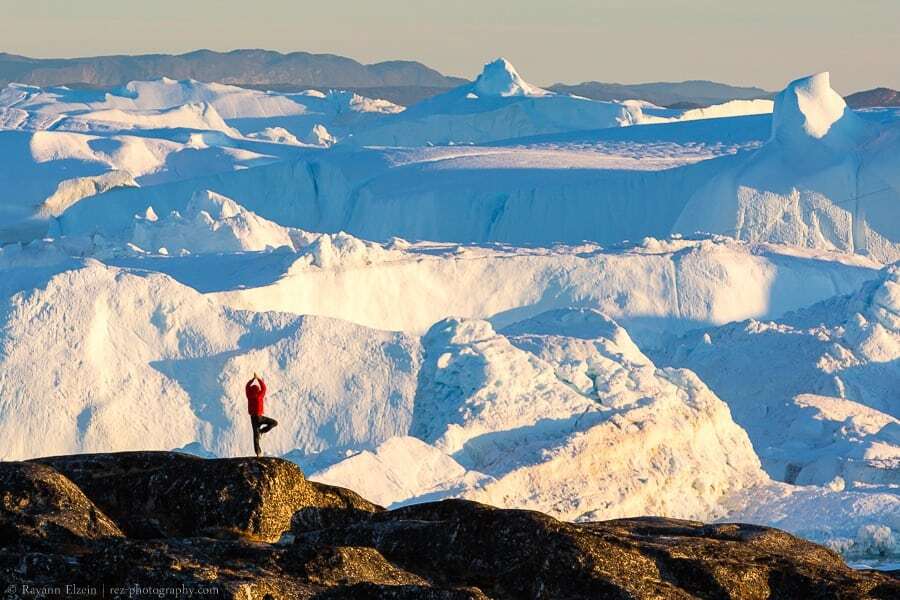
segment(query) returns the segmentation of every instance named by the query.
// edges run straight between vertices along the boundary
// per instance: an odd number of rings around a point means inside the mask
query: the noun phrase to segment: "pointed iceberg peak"
[[[519,74],[513,65],[504,58],[498,58],[484,66],[482,73],[478,76],[473,85],[474,92],[479,96],[498,96],[502,97],[519,96],[548,96],[554,93],[528,83]]]
[[[867,129],[866,124],[848,108],[843,98],[831,86],[829,72],[822,72],[792,82],[776,96],[775,101],[772,128],[772,137],[788,144],[801,143],[805,140],[827,138],[827,144],[843,146],[855,144],[865,137]]]

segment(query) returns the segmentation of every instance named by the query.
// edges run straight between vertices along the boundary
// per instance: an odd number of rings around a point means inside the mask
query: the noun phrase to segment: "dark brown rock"
[[[9,540],[26,539],[36,543],[42,541],[61,544],[76,543],[83,540],[123,536],[122,532],[75,484],[54,469],[42,465],[23,462],[1,462],[0,467],[0,539]]]
[[[105,590],[108,598],[116,596],[114,590],[121,588],[191,589],[196,596],[230,599],[262,599],[267,593],[274,599],[312,598],[328,588],[284,573],[277,562],[281,549],[264,543],[206,538],[162,539],[139,540],[124,538],[114,538],[99,542],[88,543],[75,552],[68,548],[57,553],[43,552],[23,552],[21,547],[0,547],[0,580],[14,587],[16,594],[2,597],[22,599],[35,597],[28,589],[40,588],[52,590],[67,585]],[[64,593],[46,594],[52,598],[73,597]],[[157,597],[155,593],[145,592],[141,596]]]
[[[442,600],[620,598],[900,598],[900,580],[890,574],[852,570],[833,552],[775,529],[739,524],[713,524],[657,518],[640,518],[581,524],[565,523],[536,512],[499,509],[469,501],[453,500],[384,511],[349,491],[308,482],[294,465],[279,459],[201,459],[179,454],[159,452],[56,457],[23,463],[0,463],[0,582],[4,600],[37,597],[36,588],[47,598],[73,597],[62,587],[68,584],[113,596],[112,589],[135,586],[150,590],[188,588],[209,598],[252,600],[365,598]]]
[[[275,541],[292,527],[320,526],[336,518],[346,518],[356,511],[370,511],[380,509],[349,490],[309,482],[295,464],[278,458],[242,458],[206,459],[174,452],[121,452],[43,458],[32,461],[52,467],[72,480],[132,538],[145,538],[202,536],[225,537],[243,536],[266,541]]]
[[[424,578],[399,568],[389,562],[376,550],[370,547],[293,545],[282,559],[283,570],[304,574],[309,581],[324,584],[352,585],[362,583],[371,583],[390,586],[405,585],[423,586],[428,583]]]
[[[446,589],[441,589],[428,586],[404,585],[381,585],[369,583],[362,583],[351,586],[331,589],[314,596],[316,600],[460,600],[491,600],[485,595],[479,590],[474,588]]]
[[[856,571],[848,568],[838,555],[822,547],[774,529],[742,524],[710,524],[659,518],[642,518],[583,524],[564,523],[532,511],[503,510],[464,500],[449,500],[374,514],[369,518],[344,527],[308,532],[297,537],[298,544],[348,544],[375,547],[391,562],[441,585],[477,587],[494,598],[900,598],[900,582],[890,576]]]

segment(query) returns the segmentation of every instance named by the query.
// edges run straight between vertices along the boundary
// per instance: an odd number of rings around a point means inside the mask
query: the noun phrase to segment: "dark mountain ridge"
[[[857,92],[846,97],[847,104],[852,108],[894,107],[900,106],[900,91],[895,90],[883,87]]]
[[[199,50],[179,55],[155,54],[129,56],[121,55],[59,59],[37,59],[0,52],[0,85],[15,82],[41,86],[80,84],[102,87],[121,85],[133,80],[157,79],[163,77],[240,84],[288,84],[309,87],[344,87],[414,86],[451,87],[464,83],[463,79],[446,76],[418,62],[394,60],[365,65],[353,59],[331,54],[316,54],[305,52],[282,53],[268,50],[243,49],[226,52]]]

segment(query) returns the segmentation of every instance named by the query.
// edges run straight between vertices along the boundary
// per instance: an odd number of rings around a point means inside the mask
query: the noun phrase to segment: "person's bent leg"
[[[262,434],[266,433],[278,425],[277,420],[264,416],[259,417],[261,423],[260,432]]]

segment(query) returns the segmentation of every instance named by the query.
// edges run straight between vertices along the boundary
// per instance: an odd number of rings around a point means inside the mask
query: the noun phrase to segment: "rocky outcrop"
[[[75,484],[54,469],[38,464],[19,462],[0,463],[0,538],[6,543],[26,543],[38,546],[72,543],[109,537],[122,537],[122,533],[117,525],[95,506]]]
[[[537,512],[499,509],[469,501],[452,500],[385,511],[347,490],[309,482],[295,465],[280,459],[205,459],[167,452],[130,452],[46,458],[28,462],[0,463],[0,578],[6,598],[57,597],[85,596],[113,597],[124,588],[142,588],[142,594],[175,594],[174,589],[235,599],[354,598],[512,599],[525,598],[892,598],[900,596],[900,581],[887,574],[852,570],[833,552],[774,529],[738,524],[711,524],[656,518],[641,518],[578,524],[562,522]]]
[[[294,463],[274,458],[248,459],[205,459],[173,452],[123,452],[104,454],[89,454],[44,458],[33,461],[51,467],[71,480],[132,538],[237,537],[274,542],[293,527],[320,527],[358,511],[371,512],[380,508],[348,490],[309,482]]]
[[[492,598],[733,598],[884,597],[900,591],[900,583],[851,571],[835,553],[775,529],[739,524],[706,525],[696,522],[657,518],[639,518],[580,524],[564,523],[537,512],[499,509],[464,500],[449,500],[374,514],[350,526],[308,532],[298,537],[295,543],[373,546],[397,566],[417,572],[433,582],[477,587]]]

